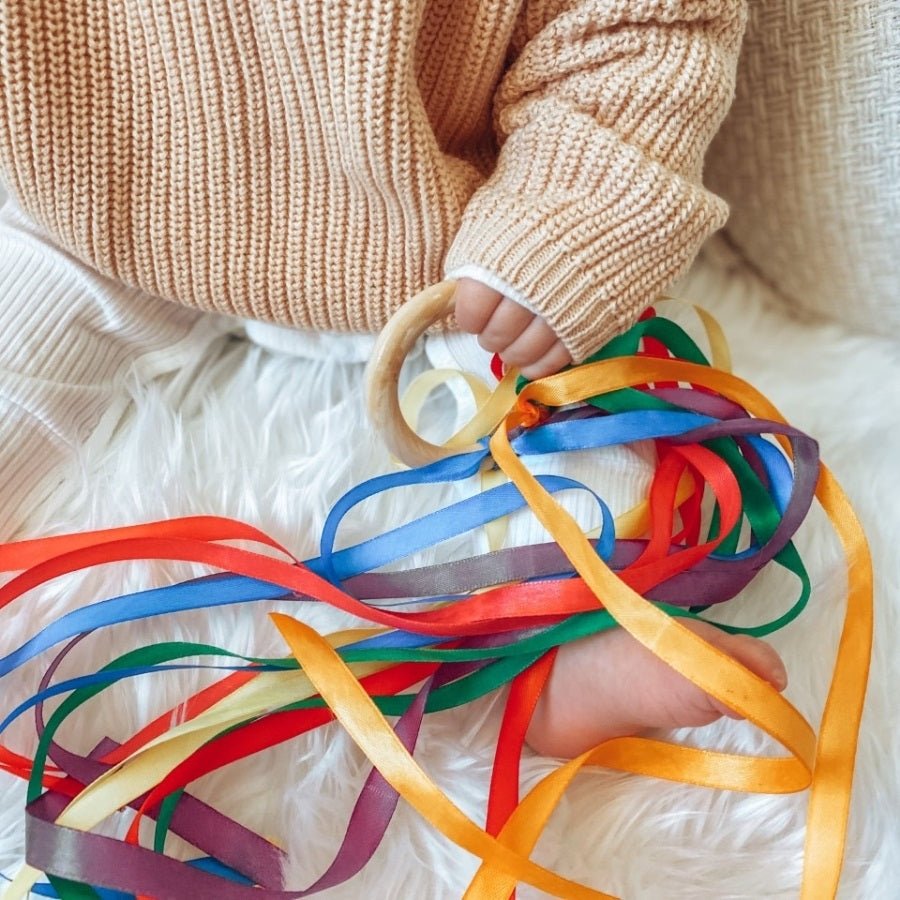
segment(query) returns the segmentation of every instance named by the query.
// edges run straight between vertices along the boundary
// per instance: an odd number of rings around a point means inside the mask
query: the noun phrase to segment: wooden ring
[[[398,391],[399,374],[407,355],[427,328],[452,313],[455,282],[445,281],[427,288],[405,303],[392,317],[379,336],[366,370],[366,402],[370,420],[394,456],[411,467],[418,467],[448,456],[480,449],[478,444],[462,448],[447,448],[425,441],[409,426],[401,412]]]

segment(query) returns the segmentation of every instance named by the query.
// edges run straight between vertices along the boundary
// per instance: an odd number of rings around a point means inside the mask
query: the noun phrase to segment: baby
[[[730,103],[745,14],[744,0],[319,0],[99,3],[94,0],[44,0],[0,0],[0,173],[13,199],[0,217],[0,455],[0,539],[10,536],[26,508],[51,489],[73,446],[113,426],[124,377],[147,378],[180,368],[245,319],[250,336],[266,333],[262,321],[290,327],[308,347],[353,358],[360,345],[324,336],[378,331],[402,301],[445,276],[457,279],[456,321],[485,348],[534,379],[581,360],[632,322],[690,263],[703,240],[726,221],[726,205],[701,186],[703,155]],[[612,736],[705,723],[729,713],[619,630],[563,648],[528,734],[538,752],[569,756]],[[695,623],[690,626],[781,690],[787,678],[778,656],[766,644]]]

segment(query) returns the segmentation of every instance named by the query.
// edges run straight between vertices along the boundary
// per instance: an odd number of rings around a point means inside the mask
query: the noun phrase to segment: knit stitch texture
[[[746,12],[743,0],[278,0],[125,0],[0,0],[0,175],[31,217],[61,246],[108,277],[189,306],[319,330],[378,331],[403,299],[462,265],[478,265],[511,286],[547,319],[577,359],[626,326],[689,265],[702,241],[726,220],[726,204],[701,186],[703,155],[730,103]]]
[[[732,204],[727,230],[733,246],[775,288],[791,309],[804,308],[882,334],[900,330],[900,102],[900,2],[889,0],[761,0],[752,4],[740,61],[735,102],[708,155],[707,183]]]

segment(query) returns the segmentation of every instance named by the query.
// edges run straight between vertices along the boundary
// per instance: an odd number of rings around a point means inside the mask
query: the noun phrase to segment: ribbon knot
[[[549,410],[543,406],[520,396],[517,403],[517,409],[520,426],[526,429],[534,428],[545,421],[549,415]]]

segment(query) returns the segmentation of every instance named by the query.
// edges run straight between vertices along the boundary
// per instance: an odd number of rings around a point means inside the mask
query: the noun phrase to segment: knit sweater
[[[403,300],[444,274],[479,274],[545,317],[577,360],[624,327],[689,265],[703,239],[725,222],[727,206],[701,186],[703,155],[729,105],[746,10],[743,0],[51,0],[0,0],[0,175],[31,217],[63,248],[109,277],[186,305],[311,329],[376,332]]]

